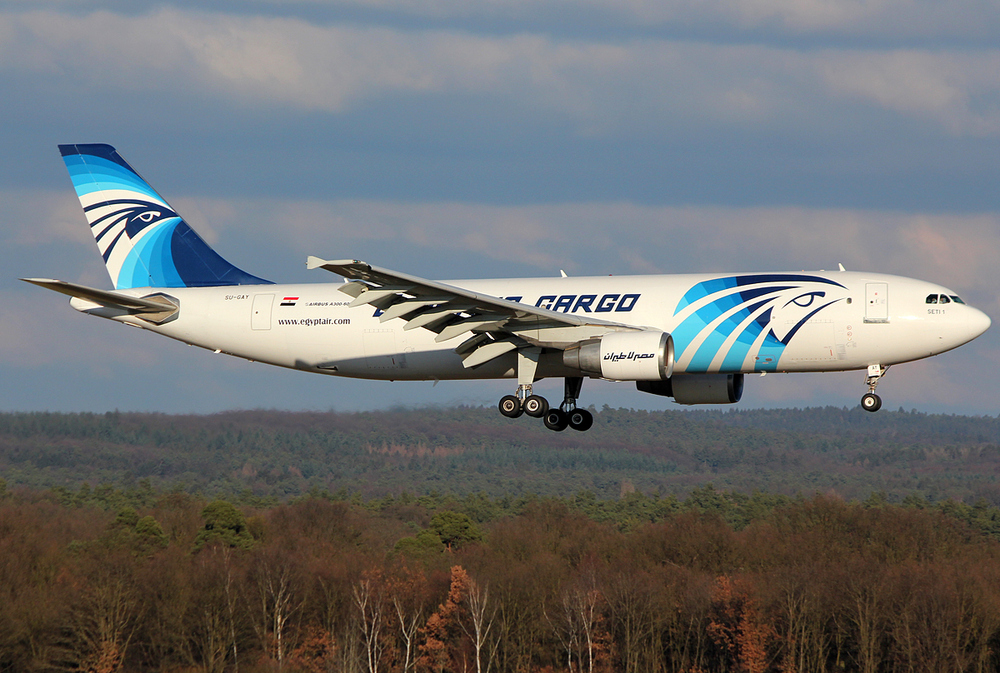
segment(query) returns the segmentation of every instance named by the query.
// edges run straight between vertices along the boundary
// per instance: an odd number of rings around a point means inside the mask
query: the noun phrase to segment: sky
[[[584,275],[837,269],[893,273],[941,283],[996,319],[1000,316],[1000,19],[993,0],[185,0],[0,0],[0,337],[0,410],[211,412],[237,408],[362,410],[425,404],[492,404],[515,387],[511,382],[388,383],[335,379],[248,363],[77,313],[58,295],[18,281],[18,277],[52,277],[109,289],[110,283],[56,148],[57,143],[110,142],[227,260],[256,275],[280,282],[325,282],[324,271],[306,271],[305,257],[354,258],[428,278]],[[892,368],[879,387],[886,408],[965,414],[1000,413],[1000,327],[944,356]],[[748,376],[742,407],[856,406],[864,390],[864,372]],[[631,385],[587,381],[581,404],[674,409],[672,401],[638,393]],[[552,400],[561,397],[560,380],[535,386]]]

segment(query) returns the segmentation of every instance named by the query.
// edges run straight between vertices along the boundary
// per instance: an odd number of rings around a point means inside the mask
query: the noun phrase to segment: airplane
[[[988,330],[992,320],[945,287],[929,282],[885,274],[838,271],[528,278],[435,281],[353,260],[307,259],[307,267],[343,276],[342,283],[275,284],[237,268],[216,253],[109,144],[78,144],[58,146],[115,289],[105,290],[47,278],[21,279],[71,297],[70,305],[78,311],[144,329],[219,353],[318,374],[380,380],[516,379],[517,389],[498,402],[501,415],[539,417],[550,430],[588,430],[594,415],[577,405],[585,378],[633,382],[639,391],[672,398],[681,405],[732,404],[741,400],[746,374],[859,370],[866,373],[862,408],[873,413],[883,404],[875,388],[891,366],[940,354],[970,341]],[[564,399],[556,407],[532,390],[535,381],[564,378]]]

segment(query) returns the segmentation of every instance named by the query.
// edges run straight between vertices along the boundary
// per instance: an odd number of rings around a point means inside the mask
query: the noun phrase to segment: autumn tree
[[[470,581],[468,574],[461,566],[452,566],[449,591],[446,599],[428,619],[422,630],[424,640],[420,647],[421,654],[418,660],[418,666],[424,670],[434,673],[460,670],[457,665],[458,645],[456,636],[460,630],[458,622]]]
[[[749,580],[742,578],[733,579],[728,576],[719,576],[713,593],[712,618],[708,626],[709,634],[720,648],[727,654],[730,669],[746,673],[764,673],[770,661],[769,648],[775,636],[773,629],[760,613]]]

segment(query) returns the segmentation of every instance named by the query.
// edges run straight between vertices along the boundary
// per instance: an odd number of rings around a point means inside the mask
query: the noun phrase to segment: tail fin
[[[114,285],[118,290],[140,287],[190,287],[265,284],[270,282],[246,273],[223,259],[129,166],[112,146],[104,144],[59,145],[63,158]]]

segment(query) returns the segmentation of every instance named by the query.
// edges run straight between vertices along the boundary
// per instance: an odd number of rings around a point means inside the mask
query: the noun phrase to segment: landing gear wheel
[[[543,397],[536,395],[531,395],[525,399],[522,406],[525,413],[531,417],[540,418],[544,416],[549,409],[548,401]]]
[[[524,410],[520,400],[515,395],[507,395],[502,397],[498,406],[501,414],[509,418],[516,418],[522,415]]]
[[[558,409],[550,409],[544,416],[544,425],[551,430],[556,431],[562,431],[569,425],[569,416],[565,413]]]
[[[876,412],[882,407],[882,401],[880,397],[873,393],[867,393],[862,397],[861,404],[863,409],[869,412]]]
[[[581,409],[575,409],[568,413],[568,425],[573,429],[581,432],[590,429],[594,421],[593,416],[589,411]]]

